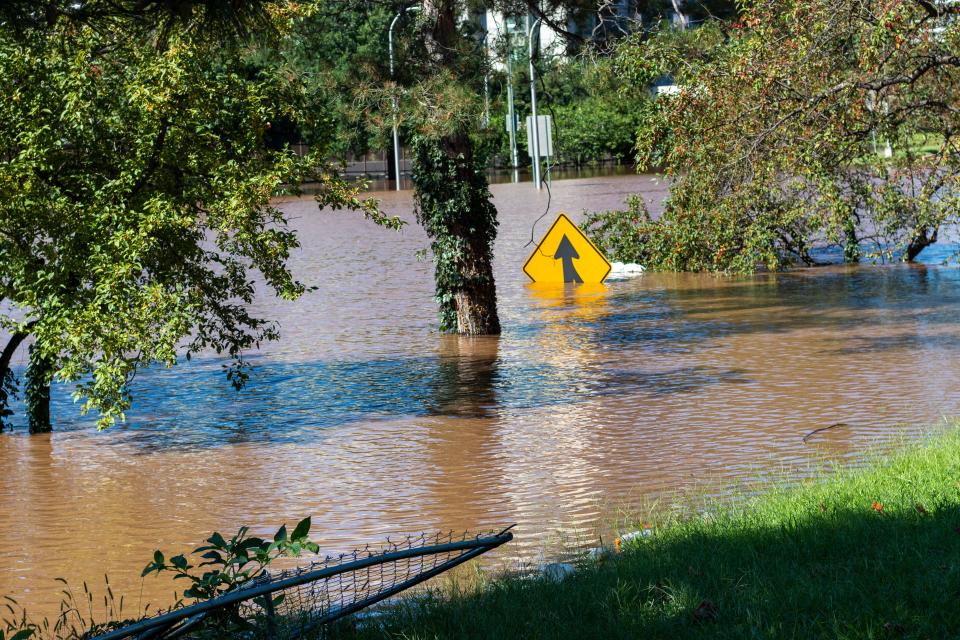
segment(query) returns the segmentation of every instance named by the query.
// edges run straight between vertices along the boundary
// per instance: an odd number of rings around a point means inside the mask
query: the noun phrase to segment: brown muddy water
[[[319,213],[308,199],[283,204],[302,234],[304,247],[294,258],[294,270],[317,290],[293,305],[266,299],[259,310],[280,320],[284,338],[255,355],[256,368],[249,386],[238,394],[225,382],[218,359],[200,358],[172,369],[146,371],[134,382],[135,405],[127,424],[97,434],[63,388],[55,389],[55,435],[30,437],[21,428],[0,437],[4,476],[0,486],[0,594],[12,594],[35,613],[52,613],[60,597],[56,577],[99,586],[105,573],[134,610],[138,600],[169,603],[171,583],[138,577],[153,551],[187,552],[213,531],[232,532],[244,524],[263,534],[311,514],[315,536],[330,553],[403,532],[497,528],[517,522],[516,541],[500,554],[535,558],[561,541],[590,543],[610,529],[613,510],[705,481],[727,488],[839,457],[855,460],[866,449],[960,412],[960,325],[960,278],[957,269],[932,265],[825,269],[733,279],[696,275],[649,275],[592,289],[536,289],[522,275],[531,223],[544,210],[547,196],[526,183],[493,186],[502,224],[495,252],[503,337],[462,340],[437,334],[430,265],[415,258],[427,239],[414,224],[400,234],[377,228],[349,213]],[[659,202],[664,187],[651,176],[630,176],[555,181],[551,214],[616,207],[633,191]],[[382,192],[384,208],[410,218],[410,193]],[[848,424],[803,441],[809,431],[840,422]]]

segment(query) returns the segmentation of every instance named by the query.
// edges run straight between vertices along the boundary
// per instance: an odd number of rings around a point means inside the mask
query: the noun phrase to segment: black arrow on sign
[[[576,270],[573,263],[573,259],[579,259],[580,257],[573,245],[565,234],[564,234],[554,255],[554,259],[561,259],[563,265],[564,283],[583,283],[582,279]]]

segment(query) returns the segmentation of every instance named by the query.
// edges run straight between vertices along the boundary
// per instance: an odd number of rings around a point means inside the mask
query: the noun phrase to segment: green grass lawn
[[[739,504],[719,506],[708,516],[690,517],[655,526],[652,534],[605,561],[588,563],[562,583],[506,576],[458,594],[414,599],[358,630],[341,628],[334,637],[426,639],[443,638],[807,638],[960,638],[960,434],[954,432],[865,468],[845,470],[797,487],[775,489]]]

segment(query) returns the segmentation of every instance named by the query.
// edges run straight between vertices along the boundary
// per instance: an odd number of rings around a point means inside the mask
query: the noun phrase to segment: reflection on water
[[[483,418],[495,417],[497,408],[497,388],[502,380],[498,371],[499,336],[467,337],[448,335],[440,337],[441,349],[438,372],[423,404],[431,415]]]
[[[144,371],[132,388],[137,402],[127,424],[97,434],[63,388],[55,390],[54,409],[58,433],[29,438],[21,430],[0,437],[0,456],[7,472],[0,488],[0,590],[48,613],[56,600],[55,577],[63,575],[76,584],[108,572],[116,590],[139,594],[139,571],[154,549],[189,550],[213,530],[230,531],[248,523],[260,534],[312,514],[317,536],[331,553],[395,533],[442,529],[491,528],[519,522],[514,552],[529,555],[560,536],[590,539],[604,529],[604,505],[626,505],[707,479],[729,485],[835,456],[854,458],[867,447],[960,411],[957,391],[960,380],[960,272],[939,266],[838,267],[735,279],[685,274],[653,274],[603,287],[538,287],[528,284],[520,269],[529,251],[530,225],[546,207],[546,194],[510,184],[493,186],[502,221],[495,263],[504,333],[500,338],[464,338],[437,335],[430,266],[414,256],[428,241],[415,225],[398,234],[373,227],[349,214],[316,214],[309,199],[284,203],[305,239],[293,268],[314,291],[295,304],[263,300],[261,310],[280,320],[284,338],[255,356],[250,386],[238,394],[224,382],[220,360],[202,357],[171,370]],[[663,185],[652,176],[557,181],[552,192],[554,212],[617,207],[628,193],[640,190],[652,204],[663,196]],[[410,194],[384,192],[384,208],[410,218]],[[168,603],[171,585],[151,580],[144,585],[145,599]],[[840,421],[851,426],[820,433],[804,445],[804,434]],[[938,264],[947,250],[939,247],[926,259]]]

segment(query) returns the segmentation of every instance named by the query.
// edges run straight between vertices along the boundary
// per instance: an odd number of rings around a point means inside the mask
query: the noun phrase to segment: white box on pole
[[[537,127],[540,157],[553,156],[552,139],[552,117],[548,115],[537,115],[538,127]],[[534,156],[531,131],[533,131],[532,116],[527,116],[526,123],[528,154],[531,158]]]

